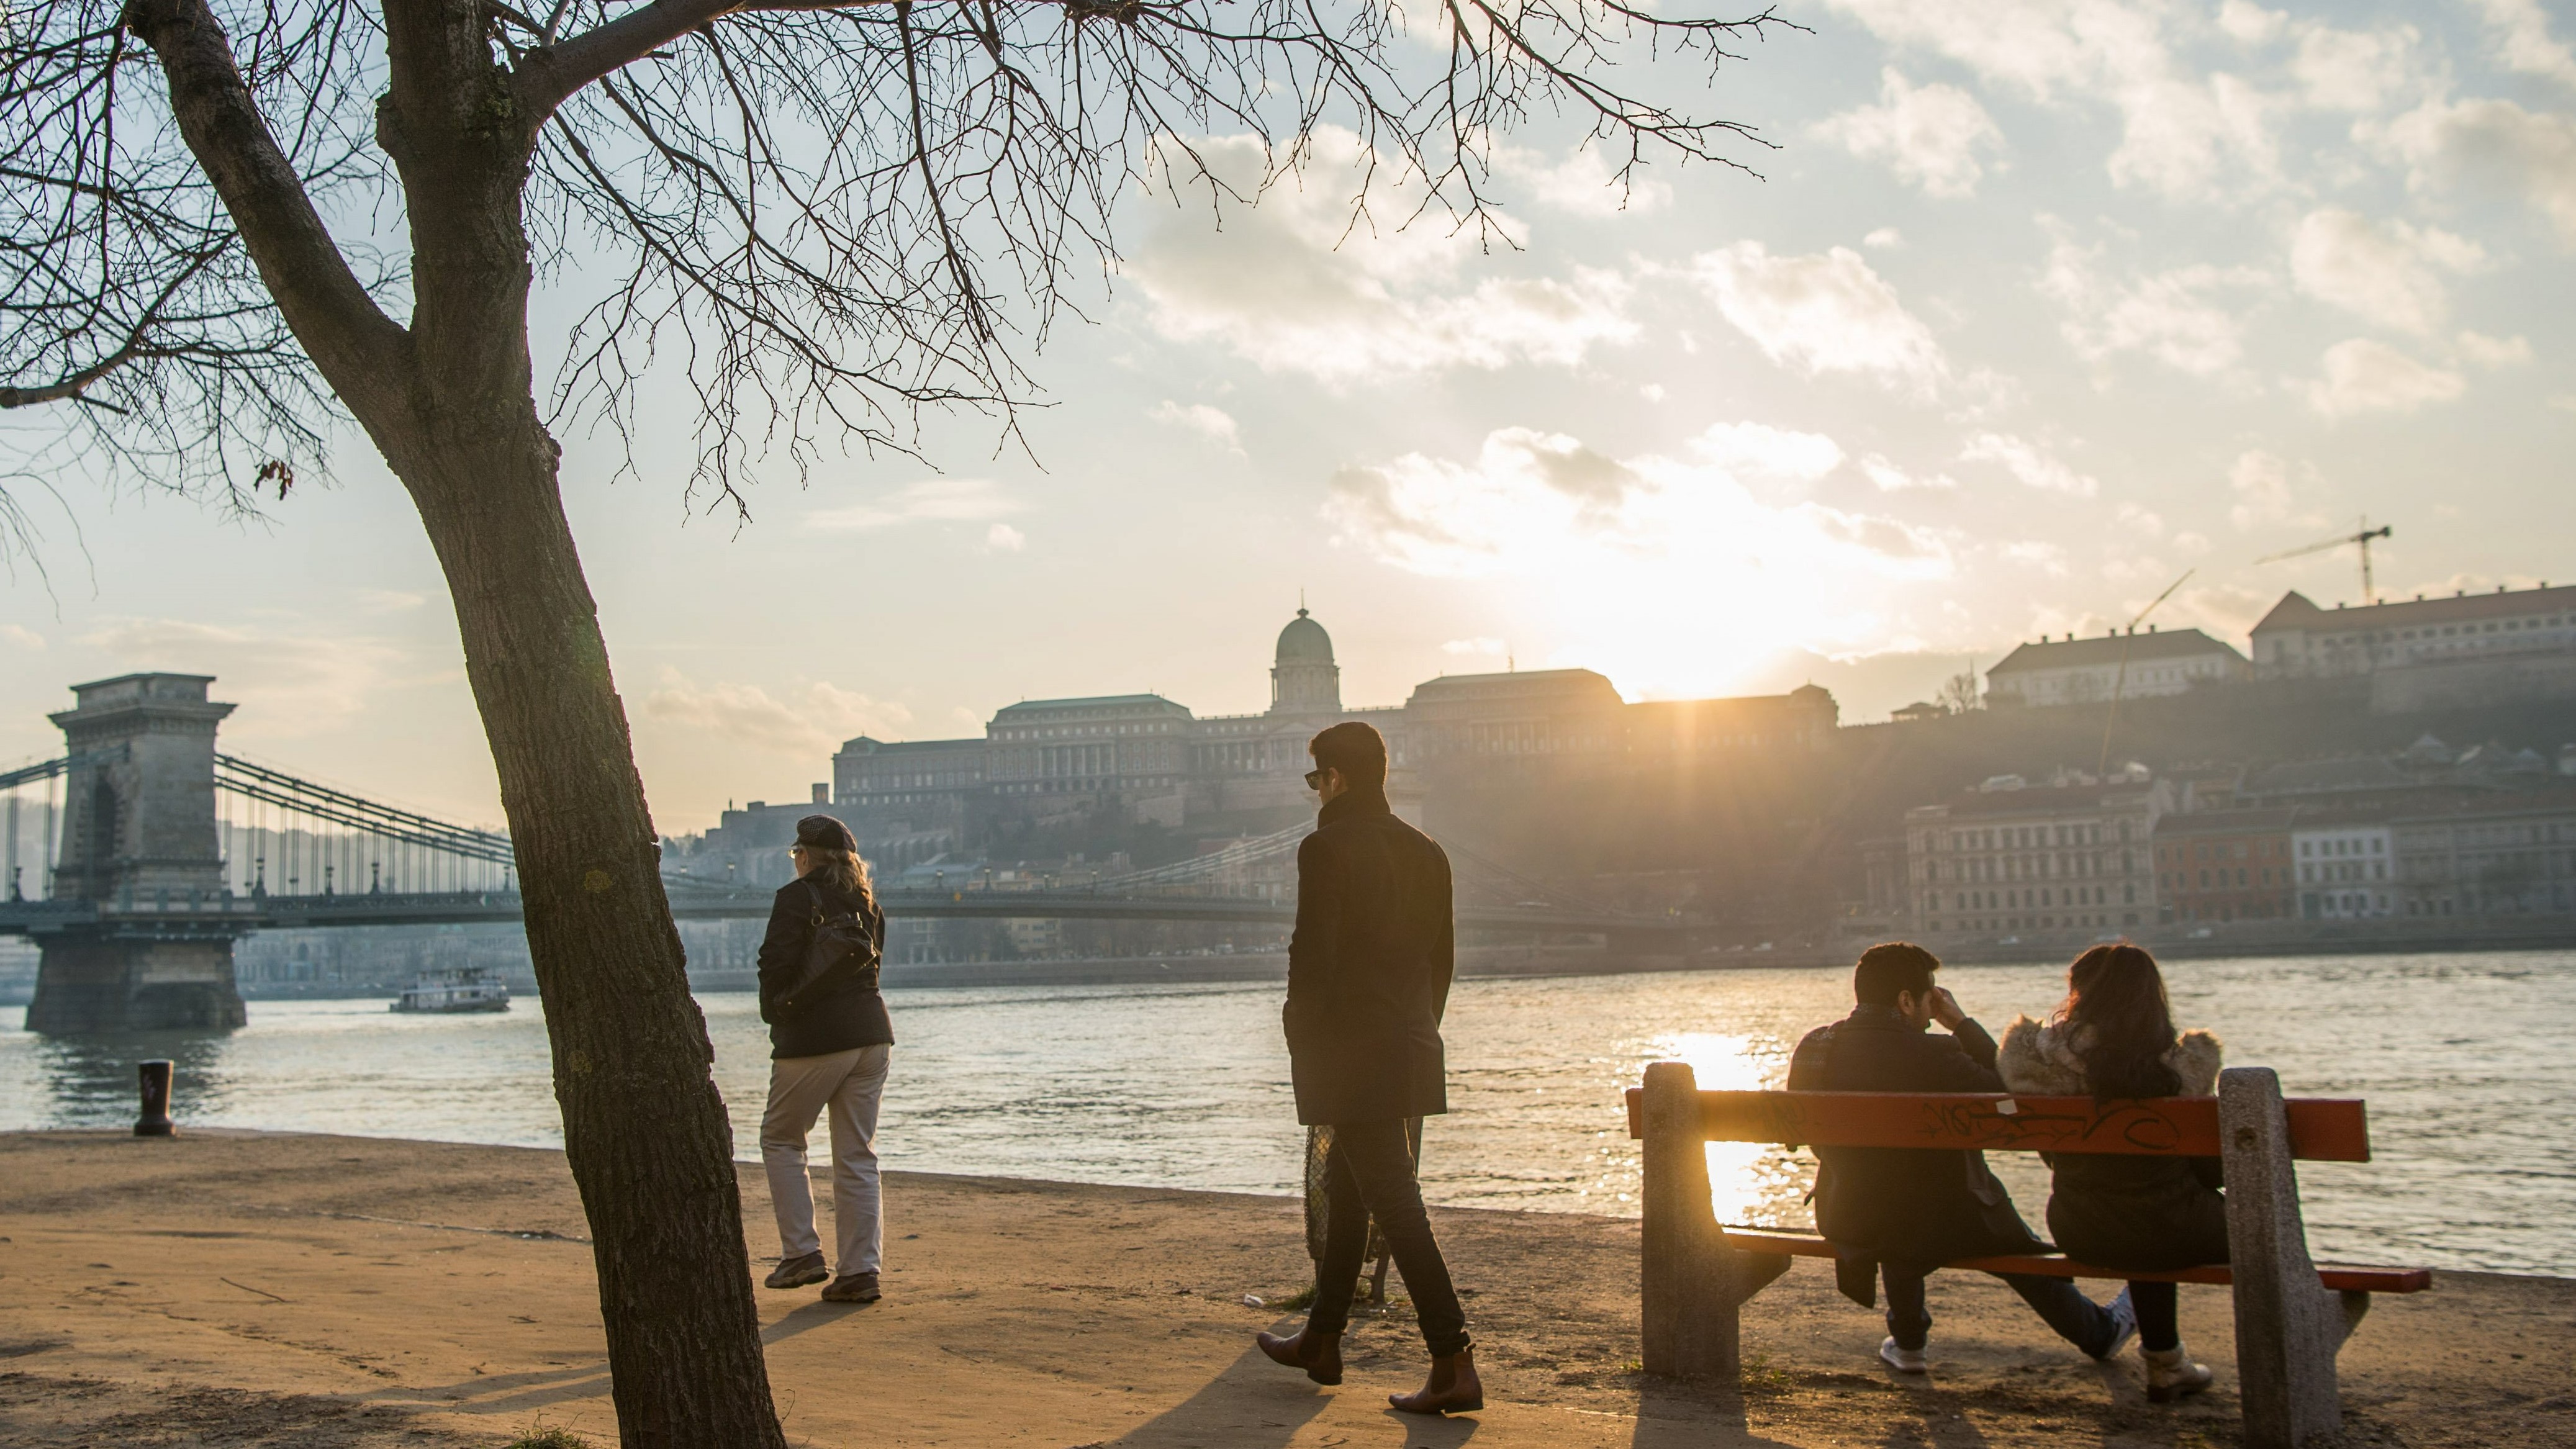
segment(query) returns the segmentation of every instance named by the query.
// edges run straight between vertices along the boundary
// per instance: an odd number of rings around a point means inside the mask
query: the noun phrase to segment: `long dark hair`
[[[2128,944],[2094,946],[2077,958],[2069,970],[2069,994],[2054,1016],[2083,1063],[2090,1088],[2096,1101],[2177,1095],[2182,1087],[2179,1074],[2166,1059],[2178,1040],[2158,963],[2144,948]]]

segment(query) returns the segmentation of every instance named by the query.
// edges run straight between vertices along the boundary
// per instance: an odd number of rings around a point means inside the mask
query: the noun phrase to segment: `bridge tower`
[[[208,700],[212,677],[151,672],[74,686],[76,708],[49,716],[65,733],[69,751],[66,826],[53,876],[53,897],[92,902],[101,923],[42,933],[38,987],[25,1019],[29,1030],[51,1033],[237,1027],[246,1019],[233,972],[233,928],[218,908],[206,919],[198,910],[221,903],[226,887],[213,807],[216,728],[235,706]]]

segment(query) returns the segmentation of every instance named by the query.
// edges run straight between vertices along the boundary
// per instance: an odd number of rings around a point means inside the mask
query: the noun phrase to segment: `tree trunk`
[[[552,446],[525,397],[516,410],[493,405],[478,422],[452,415],[433,434],[455,444],[395,465],[416,499],[452,591],[470,679],[492,748],[524,893],[527,934],[546,1014],[566,1151],[590,1224],[621,1439],[629,1449],[783,1446],[763,1361],[726,1111],[711,1075],[712,1052],[659,876],[658,847],[595,614],[557,489]]]
[[[414,313],[408,330],[385,318],[359,284],[268,129],[207,0],[128,0],[122,21],[158,55],[181,133],[223,199],[284,318],[413,497],[452,592],[467,668],[494,758],[524,896],[527,934],[546,1014],[567,1154],[591,1227],[621,1440],[632,1449],[784,1449],[765,1372],[725,1110],[711,1075],[712,1053],[659,876],[657,843],[596,617],[558,492],[558,450],[536,412],[525,328],[531,275],[521,198],[538,118],[523,114],[493,53],[480,0],[384,0],[389,81],[378,105],[378,139],[401,175],[411,236]]]

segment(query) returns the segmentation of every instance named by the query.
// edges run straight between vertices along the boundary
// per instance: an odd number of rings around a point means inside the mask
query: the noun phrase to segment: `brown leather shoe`
[[[1328,1386],[1340,1385],[1343,1375],[1339,1334],[1325,1336],[1306,1329],[1296,1335],[1284,1337],[1265,1332],[1256,1334],[1256,1344],[1265,1355],[1281,1365],[1301,1369],[1313,1382]]]
[[[1389,1396],[1389,1402],[1397,1411],[1414,1414],[1433,1415],[1478,1411],[1484,1407],[1481,1383],[1472,1360],[1472,1348],[1451,1356],[1434,1358],[1425,1388],[1411,1394]]]
[[[819,1296],[825,1302],[865,1304],[876,1302],[882,1297],[878,1273],[859,1273],[841,1276],[833,1280]]]
[[[782,1261],[764,1280],[764,1285],[771,1289],[793,1289],[824,1281],[832,1276],[822,1253],[818,1251]]]

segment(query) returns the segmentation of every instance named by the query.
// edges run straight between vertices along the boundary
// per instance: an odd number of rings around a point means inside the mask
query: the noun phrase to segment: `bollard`
[[[173,1063],[169,1060],[148,1060],[139,1064],[141,1111],[133,1129],[136,1136],[171,1136],[175,1126],[169,1113],[173,1075]]]

